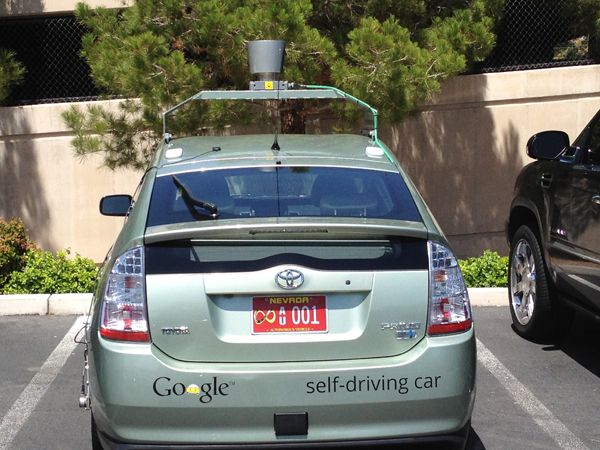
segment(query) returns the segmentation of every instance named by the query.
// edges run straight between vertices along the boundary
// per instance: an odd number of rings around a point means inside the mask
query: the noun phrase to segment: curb
[[[51,294],[13,295],[0,295],[0,316],[19,315],[82,315],[88,313],[92,296],[91,292],[82,294]],[[493,306],[498,307],[508,305],[507,292],[507,288],[469,288],[468,290],[472,306]]]
[[[501,288],[469,288],[468,290],[470,299],[472,306],[486,306],[499,307],[508,306],[509,302],[508,297],[508,289],[506,286]]]
[[[88,314],[92,297],[92,293],[86,293],[84,294],[57,294],[51,295],[48,301],[48,314],[55,315],[69,315],[74,314],[81,315]]]
[[[0,316],[19,315],[82,315],[88,313],[92,296],[91,292],[83,294],[43,294],[21,295],[0,295]]]

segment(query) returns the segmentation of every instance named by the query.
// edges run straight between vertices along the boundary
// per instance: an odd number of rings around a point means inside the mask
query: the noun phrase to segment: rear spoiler
[[[144,240],[146,244],[177,240],[198,239],[217,240],[221,239],[250,240],[314,240],[363,239],[371,240],[397,236],[425,239],[429,238],[428,230],[423,223],[417,222],[372,219],[357,225],[352,218],[346,220],[342,218],[333,220],[330,218],[318,220],[312,218],[310,222],[305,220],[285,221],[276,218],[264,220],[264,217],[260,223],[245,219],[243,224],[239,219],[231,219],[219,220],[217,225],[211,220],[200,222],[190,222],[183,224],[154,226],[146,229]]]

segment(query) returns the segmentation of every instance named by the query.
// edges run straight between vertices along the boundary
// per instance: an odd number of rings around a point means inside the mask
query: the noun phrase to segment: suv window
[[[600,123],[594,128],[593,132],[591,145],[588,152],[586,162],[589,164],[600,165]]]
[[[583,163],[588,164],[600,164],[600,115],[597,115],[588,126],[582,132],[573,145],[579,147],[583,150]]]
[[[216,206],[219,218],[286,217],[349,217],[380,218],[413,221],[422,221],[419,213],[407,187],[400,175],[392,172],[362,169],[303,166],[299,167],[269,167],[222,169],[206,171],[195,171],[157,177],[152,195],[147,226],[152,226],[193,221],[210,218],[211,206],[202,205],[203,201]]]

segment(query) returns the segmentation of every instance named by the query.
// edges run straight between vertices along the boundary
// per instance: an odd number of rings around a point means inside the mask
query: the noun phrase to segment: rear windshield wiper
[[[211,218],[214,219],[218,218],[219,214],[217,206],[212,203],[198,199],[194,196],[182,181],[177,176],[173,175],[172,176],[173,181],[180,191],[183,199],[190,212],[196,220],[203,220]],[[210,214],[203,214],[196,210],[196,206],[202,208]]]

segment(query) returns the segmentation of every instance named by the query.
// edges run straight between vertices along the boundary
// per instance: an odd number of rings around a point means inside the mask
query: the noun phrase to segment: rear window
[[[147,275],[183,273],[213,273],[257,271],[284,264],[293,264],[320,270],[372,271],[377,270],[427,270],[428,264],[427,241],[408,237],[396,237],[389,240],[357,241],[317,241],[313,242],[277,241],[270,243],[246,241],[170,241],[146,246],[145,259]]]
[[[414,201],[402,177],[397,173],[363,169],[312,167],[270,167],[225,169],[189,172],[157,177],[152,195],[147,226],[154,226],[217,218],[221,219],[267,217],[355,217],[421,221]]]

